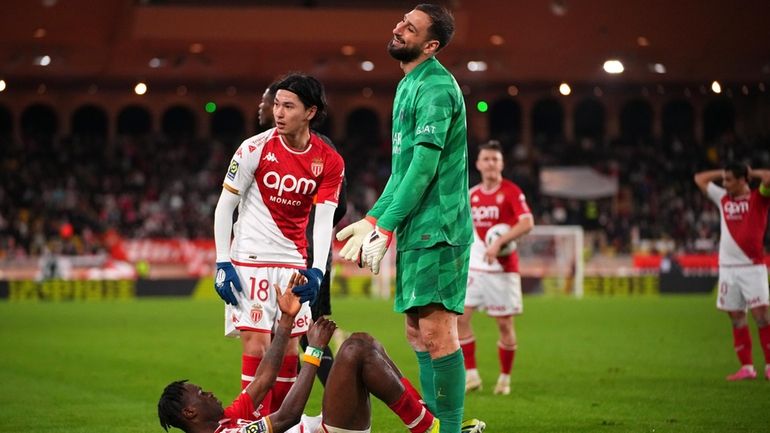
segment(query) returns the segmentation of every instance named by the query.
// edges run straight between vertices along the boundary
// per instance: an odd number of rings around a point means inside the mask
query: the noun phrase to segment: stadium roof
[[[5,0],[0,15],[0,78],[26,82],[104,82],[142,79],[172,85],[182,83],[213,83],[217,84],[264,83],[289,70],[302,70],[316,75],[326,83],[339,85],[392,84],[402,75],[396,63],[387,56],[385,46],[394,25],[413,2],[396,1],[292,0],[275,1],[221,0],[217,1],[185,0]],[[751,84],[770,81],[770,1],[636,0],[448,0],[457,17],[457,37],[439,57],[465,82],[512,84],[526,82],[709,83],[713,80]],[[607,59],[619,59],[624,65],[623,73],[611,76],[601,68]]]

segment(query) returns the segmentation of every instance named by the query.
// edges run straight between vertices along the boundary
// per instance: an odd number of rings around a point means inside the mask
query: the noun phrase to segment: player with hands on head
[[[299,271],[306,280],[292,289],[304,303],[302,309],[297,315],[291,335],[293,341],[288,347],[274,387],[262,403],[260,410],[267,415],[272,407],[278,407],[297,377],[298,353],[297,338],[306,332],[311,322],[310,303],[317,298],[328,260],[328,254],[315,254],[311,263],[307,262],[308,232],[317,251],[328,251],[331,246],[332,226],[344,175],[344,163],[340,155],[312,130],[310,126],[322,121],[326,110],[326,100],[322,84],[311,76],[295,73],[285,76],[267,89],[265,98],[273,91],[272,116],[276,126],[244,141],[233,155],[223,182],[223,188],[215,211],[214,226],[217,262],[215,289],[225,302],[225,336],[240,337],[243,346],[241,384],[245,388],[251,381],[271,341],[271,334],[280,314],[276,306],[276,299],[269,290],[273,284],[285,285],[292,273]],[[239,219],[233,225],[233,213],[237,206]],[[314,219],[311,226],[309,218],[312,211]],[[268,108],[263,102],[262,112]]]
[[[475,310],[483,310],[496,321],[499,337],[497,344],[500,372],[493,394],[510,395],[510,375],[517,346],[513,317],[523,312],[523,304],[518,254],[515,250],[506,255],[501,255],[502,246],[517,240],[531,231],[534,226],[534,219],[523,193],[517,185],[502,176],[504,164],[502,149],[498,141],[492,140],[479,146],[476,167],[481,175],[481,182],[470,189],[470,194],[474,228],[474,242],[471,247],[470,263],[464,313],[458,320],[459,339],[464,356],[466,372],[465,392],[481,389],[482,382],[476,366],[475,347],[475,338],[471,324],[472,315]],[[488,245],[489,232],[498,228],[507,229]]]
[[[719,277],[716,307],[728,314],[732,324],[734,348],[741,366],[737,372],[726,377],[730,381],[754,379],[756,374],[752,358],[752,342],[747,320],[747,309],[751,311],[757,326],[765,361],[765,378],[770,381],[770,313],[768,307],[770,303],[767,268],[764,261],[764,249],[763,242],[767,226],[768,212],[770,208],[770,169],[752,169],[745,164],[730,162],[722,169],[702,171],[694,175],[694,181],[701,191],[718,207],[720,212]],[[758,179],[760,183],[757,189],[750,188],[750,179]],[[715,182],[722,180],[722,186],[718,186]]]

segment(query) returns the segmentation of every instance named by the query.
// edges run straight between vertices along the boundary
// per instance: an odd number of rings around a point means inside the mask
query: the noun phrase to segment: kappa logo
[[[263,160],[266,160],[274,163],[278,163],[279,162],[277,158],[274,154],[273,152],[268,152],[264,158],[263,156]]]

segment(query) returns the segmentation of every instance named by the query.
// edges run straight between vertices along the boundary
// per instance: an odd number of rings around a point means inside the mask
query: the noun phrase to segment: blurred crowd
[[[70,137],[56,140],[42,138],[20,141],[4,138],[0,146],[0,260],[52,254],[95,254],[109,250],[110,235],[126,238],[212,238],[213,213],[229,159],[239,143],[153,136],[125,137],[109,140],[91,137]],[[737,159],[758,167],[770,167],[770,139],[743,140],[728,134],[710,145],[672,140],[665,142],[598,142],[587,138],[575,143],[527,146],[506,143],[506,177],[521,185],[535,214],[536,224],[580,224],[586,229],[592,251],[605,254],[624,254],[642,250],[652,252],[715,252],[719,233],[719,216],[715,207],[704,198],[691,179],[696,171],[719,167],[728,159]],[[351,135],[337,144],[347,164],[349,207],[347,220],[356,220],[371,207],[390,173],[390,142]],[[547,197],[539,191],[539,173],[543,167],[556,165],[584,165],[619,179],[619,193],[611,198],[587,201]],[[479,180],[471,163],[471,185]],[[470,143],[470,161],[475,159],[475,143]]]

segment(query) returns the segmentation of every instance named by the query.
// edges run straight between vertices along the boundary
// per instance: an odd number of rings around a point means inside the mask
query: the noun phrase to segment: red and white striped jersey
[[[516,251],[507,256],[498,257],[496,262],[489,264],[483,259],[487,247],[485,240],[488,229],[496,224],[505,223],[514,226],[523,215],[532,215],[525,197],[519,186],[504,178],[498,188],[488,191],[483,189],[483,184],[478,184],[470,189],[470,196],[474,230],[474,241],[471,247],[470,269],[474,270],[492,272],[518,272],[519,257]]]
[[[246,140],[242,143],[231,160],[224,182],[226,188],[237,191],[241,196],[238,219],[233,228],[234,237],[230,252],[234,264],[277,265],[301,268],[306,268],[306,230],[308,217],[314,203],[327,203],[336,207],[344,174],[344,163],[340,155],[319,137],[311,132],[309,146],[301,152],[291,149],[274,128]]]
[[[719,252],[719,266],[734,266],[758,264],[764,263],[764,255],[763,240],[767,224],[768,210],[770,206],[770,197],[763,197],[756,189],[747,194],[737,197],[730,197],[725,189],[711,182],[707,188],[708,197],[720,208],[721,228]]]

